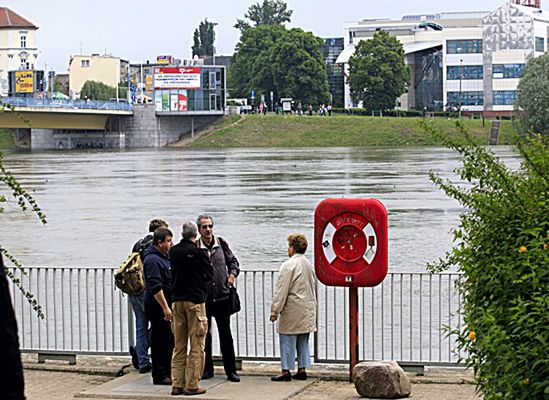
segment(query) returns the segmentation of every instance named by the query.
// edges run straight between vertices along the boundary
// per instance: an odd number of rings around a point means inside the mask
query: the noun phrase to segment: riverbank
[[[422,118],[376,117],[337,115],[331,117],[283,115],[263,115],[228,116],[186,145],[191,148],[258,147],[360,147],[383,146],[441,146],[440,142],[422,129],[421,124]],[[463,124],[468,131],[484,143],[488,143],[488,138],[491,126],[491,120],[483,121],[479,119],[462,119]],[[501,124],[498,144],[511,144],[515,133],[513,122],[505,120]],[[455,119],[434,118],[430,120],[443,130],[449,132],[457,132]]]

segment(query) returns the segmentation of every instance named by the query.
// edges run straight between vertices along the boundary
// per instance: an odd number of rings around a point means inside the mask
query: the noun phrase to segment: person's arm
[[[223,238],[219,237],[219,241],[223,251],[227,266],[228,271],[227,286],[233,286],[235,280],[238,276],[240,272],[240,268],[238,260],[234,254],[231,250],[228,243]]]
[[[154,297],[156,300],[160,305],[164,313],[164,319],[167,321],[171,321],[173,317],[172,311],[169,306],[164,295],[164,293],[162,289],[155,294],[154,293]]]
[[[292,271],[288,268],[286,264],[283,264],[280,269],[279,275],[277,281],[273,297],[271,308],[270,317],[270,321],[273,322],[277,320],[278,316],[283,309],[285,305],[290,288],[291,283]]]

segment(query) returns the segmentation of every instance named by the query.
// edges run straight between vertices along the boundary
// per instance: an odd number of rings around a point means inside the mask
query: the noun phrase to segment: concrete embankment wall
[[[214,122],[222,116],[216,115],[202,115],[198,116],[176,115],[156,115],[154,104],[138,104],[133,107],[133,116],[114,116],[109,118],[104,130],[96,131],[61,130],[47,129],[31,129],[31,148],[44,150],[53,149],[98,148],[151,148],[162,147],[191,135],[193,130],[198,130]]]

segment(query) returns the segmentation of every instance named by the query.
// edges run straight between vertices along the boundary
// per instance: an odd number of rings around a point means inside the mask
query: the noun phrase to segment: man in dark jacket
[[[149,322],[146,317],[144,301],[145,296],[145,292],[137,295],[129,295],[129,300],[135,316],[136,342],[136,347],[130,346],[130,353],[132,357],[132,365],[142,373],[146,373],[151,371],[151,366],[148,353],[149,343],[149,337],[148,328]],[[149,224],[149,234],[135,243],[131,252],[139,252],[143,262],[145,252],[152,244],[154,231],[161,227],[168,228],[168,224],[164,221],[160,219],[152,219]]]
[[[9,291],[8,282],[5,275],[4,267],[1,252],[0,255],[0,356],[0,390],[1,398],[7,400],[24,400],[24,379],[18,337],[18,332],[17,323]]]
[[[169,252],[173,244],[172,242],[173,234],[168,228],[159,228],[154,232],[152,245],[145,251],[144,268],[146,286],[145,297],[145,310],[147,318],[151,323],[151,351],[153,383],[159,385],[171,385],[171,359],[174,341],[171,329],[172,312],[170,308],[172,279],[170,267]]]
[[[206,338],[205,352],[206,356],[204,372],[201,379],[208,379],[214,377],[214,370],[212,356],[211,317],[215,318],[218,329],[220,345],[224,368],[228,380],[232,382],[240,382],[240,378],[236,372],[236,365],[233,340],[230,324],[229,293],[229,287],[234,285],[234,282],[240,271],[238,261],[230,249],[227,242],[220,238],[214,237],[213,230],[214,223],[212,217],[208,215],[200,215],[197,219],[197,224],[199,228],[200,237],[196,244],[207,251],[213,267],[213,279],[209,289],[208,299],[206,303],[206,311],[208,319],[208,332]]]
[[[175,344],[172,360],[172,395],[186,394],[185,395],[203,394],[207,390],[198,386],[204,367],[204,353],[205,337],[208,330],[205,303],[213,273],[211,263],[206,251],[197,247],[195,241],[198,232],[197,225],[190,220],[182,225],[182,241],[170,249],[170,257],[173,280],[172,292],[173,328]]]

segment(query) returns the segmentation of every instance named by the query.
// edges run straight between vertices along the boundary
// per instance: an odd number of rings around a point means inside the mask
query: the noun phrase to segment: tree
[[[329,89],[326,68],[321,50],[323,45],[323,41],[310,32],[305,32],[300,29],[292,29],[285,32],[277,41],[272,51],[272,62],[273,80],[277,93],[286,97],[290,97],[305,104],[317,104],[329,101]]]
[[[549,114],[547,111],[549,108],[549,52],[539,57],[531,59],[528,61],[522,73],[521,79],[518,86],[518,99],[517,104],[521,110],[520,112],[521,122],[525,131],[530,130],[537,133],[549,134]]]
[[[193,38],[192,55],[202,58],[206,56],[214,56],[214,50],[215,32],[214,28],[217,23],[209,22],[206,17],[204,21],[200,22],[199,26],[194,32]]]
[[[352,99],[356,102],[362,101],[364,108],[371,110],[385,110],[394,108],[397,98],[406,92],[411,80],[409,68],[404,63],[404,51],[401,43],[394,37],[383,30],[375,33],[372,39],[360,41],[356,47],[356,52],[349,58],[349,74],[347,81],[350,86]]]
[[[451,333],[457,335],[457,350],[466,355],[466,364],[474,368],[477,387],[486,400],[498,399],[523,400],[547,398],[549,391],[549,360],[547,356],[547,345],[549,341],[549,234],[549,144],[540,135],[518,143],[518,151],[522,161],[521,168],[509,168],[484,146],[476,144],[459,124],[466,139],[443,134],[431,126],[430,130],[461,155],[463,167],[457,171],[461,180],[468,184],[456,183],[431,173],[431,180],[450,197],[456,199],[465,209],[460,218],[460,227],[454,230],[455,247],[440,261],[430,266],[431,272],[439,272],[455,265],[463,275],[458,287],[463,299],[462,308],[464,323],[462,329]]]
[[[283,0],[263,0],[263,3],[258,3],[254,4],[249,7],[245,17],[254,23],[253,26],[266,25],[282,25],[286,22],[290,22],[293,10],[288,10],[287,5]],[[242,32],[251,27],[250,23],[239,18],[234,26]]]
[[[111,98],[117,98],[117,89],[113,87],[107,85],[101,82],[95,81],[86,81],[80,92],[80,99],[101,100],[108,100]],[[119,92],[119,98],[121,97]]]
[[[275,90],[272,71],[272,54],[275,44],[279,37],[283,36],[285,32],[285,27],[278,25],[270,26],[266,25],[262,25],[255,28],[251,28],[242,32],[240,40],[236,46],[232,64],[229,71],[228,77],[229,87],[231,97],[247,97],[252,89],[265,94]]]

